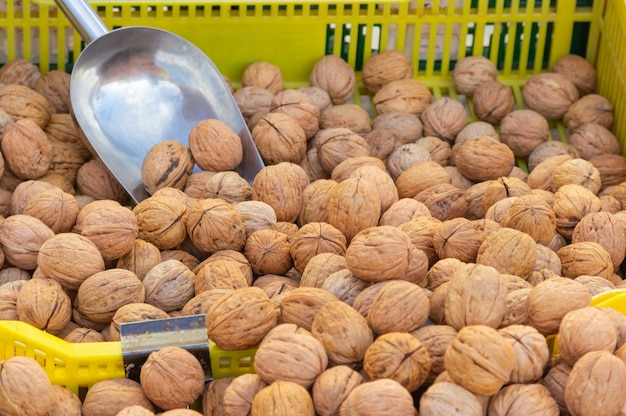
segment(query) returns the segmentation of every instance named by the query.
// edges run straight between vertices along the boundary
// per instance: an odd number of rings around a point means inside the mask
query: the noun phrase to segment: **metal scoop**
[[[73,69],[70,85],[72,113],[84,135],[92,152],[100,158],[133,199],[138,203],[149,196],[142,182],[141,169],[145,155],[156,144],[164,140],[176,140],[188,146],[188,134],[197,122],[211,117],[227,124],[242,139],[243,159],[236,171],[250,183],[264,165],[241,113],[221,73],[206,55],[191,43],[175,34],[149,27],[126,27],[110,31],[86,0],[55,0],[87,45],[81,53]]]

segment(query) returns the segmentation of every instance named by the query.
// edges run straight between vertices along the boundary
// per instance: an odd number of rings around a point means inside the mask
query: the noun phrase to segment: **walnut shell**
[[[465,126],[467,122],[467,112],[464,106],[460,102],[448,97],[442,97],[427,106],[420,115],[420,119],[422,122],[425,136],[434,136],[443,139],[450,143],[453,142],[456,136]]]
[[[12,265],[25,270],[34,270],[37,266],[37,261],[38,253],[43,243],[54,236],[54,232],[40,220],[36,218],[21,214],[17,214],[8,217],[0,222],[0,246],[2,249],[5,257],[5,261]]]
[[[417,414],[411,394],[399,383],[390,379],[380,379],[363,383],[353,389],[340,407],[340,416],[382,416],[391,414],[412,416],[416,416]]]
[[[335,181],[327,179],[319,179],[314,181],[304,189],[302,197],[302,204],[300,212],[297,219],[298,225],[302,226],[309,223],[316,222],[328,222],[328,211],[327,213],[328,202],[331,192],[337,184]]]
[[[238,89],[233,95],[238,107],[245,119],[249,121],[257,114],[269,112],[272,100],[276,94],[264,88],[256,86],[248,86]]]
[[[329,252],[318,254],[312,257],[304,268],[300,282],[300,287],[310,287],[321,288],[325,280],[334,273],[347,268],[347,264],[344,256]]]
[[[502,119],[500,125],[500,137],[502,142],[508,145],[516,156],[521,157],[526,157],[532,154],[535,149],[549,140],[550,136],[550,128],[547,120],[538,112],[528,109],[520,109],[511,112]],[[529,166],[531,172],[533,168]]]
[[[276,313],[269,298],[262,289],[255,287],[247,287],[235,290],[217,300],[215,304],[208,311],[206,320],[208,336],[221,348],[228,350],[245,349],[256,345],[276,324]]]
[[[56,404],[56,396],[51,383],[44,369],[32,358],[20,356],[14,356],[0,362],[0,378],[2,387],[0,389],[0,412],[7,416],[46,416],[51,412]],[[38,400],[33,400],[34,396]]]
[[[270,112],[277,112],[286,114],[297,120],[304,131],[308,140],[316,134],[319,129],[320,111],[310,97],[305,93],[292,89],[287,89],[276,94],[271,103]]]
[[[595,68],[584,58],[580,56],[572,54],[568,54],[561,57],[552,67],[552,71],[560,74],[566,77],[572,81],[581,97],[588,94],[595,92],[597,80],[597,76]]]
[[[385,164],[382,160],[372,156],[359,156],[349,158],[341,162],[332,170],[330,179],[331,179],[339,183],[347,179],[358,169],[362,167],[376,167],[385,172],[387,172]]]
[[[48,331],[53,333],[62,329],[66,326],[71,317],[71,301],[69,297],[58,282],[52,279],[33,279],[26,281],[18,293],[16,305],[16,310],[19,320],[30,324],[40,329]]]
[[[425,204],[433,217],[443,221],[462,216],[464,216],[467,208],[467,203],[464,196],[464,191],[451,184],[445,183],[441,183],[427,188],[416,195],[415,199]]]
[[[122,378],[106,380],[97,382],[89,389],[83,403],[82,411],[84,416],[93,416],[102,415],[113,416],[126,407],[133,405],[137,405],[154,412],[156,410],[154,406],[146,396],[140,384],[133,380]]]
[[[194,160],[201,169],[209,171],[224,171],[233,170],[241,163],[243,155],[243,148],[239,136],[226,124],[220,120],[212,119],[205,119],[197,123],[191,130],[189,134],[189,150]]]
[[[254,397],[260,391],[268,385],[256,374],[242,374],[234,379],[226,388],[223,395],[223,409],[226,414],[234,416],[249,416],[251,411],[252,402]]]
[[[36,78],[33,88],[47,99],[54,107],[56,113],[70,113],[70,74],[64,71],[56,70],[52,70],[45,74]]]
[[[396,139],[399,144],[404,144],[413,143],[422,136],[423,130],[423,126],[418,115],[399,111],[397,112],[389,112],[378,114],[372,123],[372,130],[385,130],[391,133]]]
[[[395,50],[387,50],[374,55],[364,64],[362,72],[363,82],[370,93],[374,94],[380,90],[383,86],[391,81],[410,78],[413,72],[412,67],[407,57],[403,52]]]
[[[142,177],[142,181],[148,194],[152,194],[160,188],[168,186],[183,190],[187,179],[191,175],[194,164],[194,160],[190,148],[174,140],[164,140],[151,147],[144,159],[141,169]]]
[[[225,415],[224,402],[224,394],[229,385],[231,384],[234,379],[233,377],[224,377],[226,378],[215,379],[205,385],[204,392],[202,398],[202,408],[204,413],[216,416],[221,416]]]
[[[280,304],[283,322],[291,323],[310,331],[314,319],[322,306],[328,302],[340,300],[333,294],[321,288],[302,286],[290,291],[282,300]]]
[[[367,349],[373,341],[373,334],[364,317],[352,307],[338,300],[325,303],[316,314],[311,326],[311,333],[322,344],[328,355],[329,363],[340,365],[344,364],[352,367],[358,366],[363,359]]]
[[[24,179],[36,179],[42,176],[47,172],[51,165],[52,159],[52,146],[44,131],[36,122],[31,119],[21,119],[6,128],[2,136],[1,148],[6,165],[17,178]]]
[[[397,147],[388,155],[386,162],[386,166],[393,178],[397,180],[405,171],[422,162],[428,162],[437,163],[432,161],[432,157],[428,149],[415,143],[409,143]]]
[[[238,289],[248,287],[249,283],[240,266],[236,261],[225,259],[218,259],[201,265],[198,270],[194,279],[194,293],[197,295],[205,291],[218,288],[223,289]]]
[[[556,401],[562,414],[564,415],[568,413],[564,397],[566,383],[572,368],[564,363],[560,362],[550,369],[543,378],[542,383],[549,391],[552,396]]]
[[[546,245],[552,240],[556,229],[556,217],[549,203],[544,200],[541,196],[531,194],[520,196],[513,202],[507,211],[504,218],[504,226],[524,232],[529,235],[538,243]]]
[[[120,325],[124,323],[135,322],[159,319],[164,319],[170,316],[164,311],[155,306],[144,303],[130,303],[120,307],[115,313],[112,319],[109,331],[109,336],[111,341],[120,341]]]
[[[395,80],[384,85],[373,97],[373,103],[378,114],[382,114],[390,112],[403,112],[420,115],[432,101],[432,94],[426,85],[416,79],[410,78],[409,79]]]
[[[356,84],[355,73],[352,67],[340,57],[333,55],[326,55],[315,63],[309,77],[309,82],[311,86],[318,87],[328,92],[334,105],[342,104],[348,100],[354,93]]]
[[[588,94],[572,104],[567,112],[563,117],[563,124],[571,131],[572,131],[587,123],[596,123],[610,130],[613,123],[613,105],[605,97],[595,94]]]
[[[23,213],[37,218],[49,226],[54,233],[70,232],[75,224],[79,209],[78,204],[74,196],[57,187],[51,189],[45,190],[30,198],[24,209]]]
[[[266,274],[273,274],[282,275],[289,271],[293,266],[293,259],[290,253],[291,246],[287,234],[274,230],[260,230],[254,232],[247,238],[244,249],[244,254],[250,262],[254,272],[261,275]]]
[[[304,225],[297,231],[291,239],[290,253],[293,258],[295,267],[298,271],[303,272],[311,258],[319,254],[327,252],[344,255],[346,251],[346,247],[347,243],[346,238],[341,231],[329,224],[321,222],[313,222]]]
[[[277,381],[260,390],[253,398],[251,408],[251,416],[259,416],[271,414],[277,416],[288,416],[293,415],[314,416],[315,412],[312,399],[308,391],[303,387],[298,384],[287,381]]]
[[[54,106],[42,95],[36,91],[24,85],[11,84],[0,85],[0,109],[3,110],[15,121],[26,118],[31,119],[42,129],[49,121],[51,117],[55,112]]]
[[[260,201],[243,201],[235,204],[235,209],[239,214],[243,222],[246,233],[246,237],[248,237],[254,232],[260,230],[267,229],[271,230],[276,229],[277,218],[274,210],[270,205]]]
[[[432,244],[438,259],[453,257],[465,262],[475,262],[478,250],[487,235],[484,229],[480,227],[478,222],[473,222],[463,217],[460,217],[441,222],[436,228],[432,235]]]
[[[234,289],[218,288],[213,288],[201,292],[188,301],[181,310],[181,314],[185,316],[197,314],[206,314],[213,304],[224,295],[229,293]]]
[[[413,220],[419,218],[426,218],[431,220],[441,222],[432,216],[427,206],[423,203],[412,198],[402,198],[391,205],[382,215],[379,221],[379,225],[384,226],[382,225],[400,226]]]
[[[602,205],[598,197],[589,190],[580,185],[574,184],[567,184],[559,188],[554,194],[553,206],[552,207],[556,217],[558,233],[567,239],[571,239],[572,234],[575,227],[584,216],[590,213],[598,212],[602,209]]]
[[[321,88],[317,87],[307,86],[309,87],[301,87],[296,90],[303,92],[309,96],[313,101],[320,111],[322,111],[332,105],[331,98],[327,91]]]
[[[145,302],[167,312],[179,310],[194,296],[194,281],[195,275],[188,267],[178,260],[166,260],[155,266],[147,273],[142,281],[145,291]]]
[[[75,233],[61,233],[53,236],[47,240],[41,245],[37,259],[38,266],[45,275],[59,282],[63,287],[74,290],[78,289],[82,282],[92,275],[105,269],[105,265],[103,257],[95,244],[88,238]]]
[[[309,181],[303,185],[301,177],[306,177],[305,171],[297,165],[286,162],[283,162],[276,165],[265,166],[256,176],[252,185],[252,199],[264,202],[270,205],[276,213],[278,221],[292,222],[296,220],[302,205],[302,193]]]
[[[481,245],[477,255],[476,263],[492,266],[502,273],[507,273],[526,278],[532,271],[536,262],[537,253],[535,240],[527,234],[517,230],[503,227],[494,231],[485,239]]]
[[[76,185],[81,194],[91,197],[96,200],[111,199],[121,203],[128,200],[128,195],[122,186],[107,168],[100,159],[93,159],[81,165],[78,170],[76,178]]]
[[[592,193],[596,194],[600,191],[601,183],[600,172],[594,167],[592,163],[580,158],[565,161],[553,169],[551,177],[551,189],[554,193],[562,186],[568,184],[577,184],[589,189]]]
[[[22,85],[30,88],[34,88],[38,79],[42,77],[38,67],[30,61],[23,59],[15,59],[5,64],[0,70],[0,84],[13,84]]]
[[[588,123],[580,126],[571,132],[567,142],[577,150],[581,158],[586,160],[590,160],[595,157],[605,154],[612,154],[616,155],[620,154],[620,144],[618,140],[611,131],[599,124],[593,123]]]
[[[481,136],[489,136],[500,142],[500,138],[493,125],[483,121],[475,121],[466,125],[457,135],[455,139],[455,144],[460,144],[470,138]]]
[[[599,173],[600,175],[601,190],[626,182],[626,158],[620,155],[612,154],[605,154],[596,156],[589,160],[589,161]],[[616,201],[619,205],[619,210],[621,210],[621,201]]]
[[[346,128],[358,134],[364,134],[370,132],[372,129],[369,113],[360,106],[352,103],[331,106],[322,111],[320,117],[320,129],[337,128]]]
[[[94,342],[105,342],[105,339],[101,333],[92,329],[79,327],[74,329],[68,333],[63,338],[65,341],[73,343]]]
[[[240,250],[245,245],[245,231],[243,221],[232,205],[220,199],[201,199],[194,204],[188,211],[187,224],[187,232],[190,238],[197,247],[203,251],[212,253],[221,250],[231,249],[234,250]]]
[[[570,144],[556,140],[549,140],[551,141],[546,141],[540,144],[532,151],[528,157],[528,168],[531,173],[535,168],[539,164],[550,157],[560,155],[569,155],[571,159],[580,157],[578,151]]]
[[[312,397],[316,413],[321,416],[329,416],[338,415],[340,407],[343,402],[355,388],[363,382],[363,377],[356,371],[345,365],[340,365],[327,369],[319,375],[312,387]]]
[[[473,109],[476,115],[481,120],[493,124],[498,124],[508,114],[514,110],[515,102],[515,98],[511,87],[505,85],[497,81],[487,81],[478,86],[474,92],[472,101],[473,105]]]
[[[422,395],[419,401],[420,411],[420,415],[425,416],[432,416],[446,414],[453,414],[460,411],[459,404],[463,402],[463,414],[470,416],[480,416],[484,414],[483,408],[480,402],[474,394],[459,385],[452,382],[444,382],[433,383]]]
[[[614,271],[610,253],[601,245],[595,242],[584,241],[570,244],[558,249],[557,254],[561,261],[563,277],[575,278],[581,275],[599,276],[608,279],[612,276]]]
[[[408,282],[400,280],[393,280],[379,289],[370,304],[367,316],[367,321],[375,334],[382,334],[394,332],[410,332],[416,330],[423,325],[427,321],[430,310],[430,302],[424,290],[418,285]]]
[[[81,414],[82,403],[78,396],[72,391],[60,385],[53,385],[53,390],[56,397],[56,404],[52,411],[47,416],[80,416]]]
[[[322,166],[326,172],[331,173],[335,167],[347,159],[354,157],[369,156],[370,152],[369,145],[365,139],[347,128],[342,127],[322,129],[318,132],[317,153]]]
[[[626,251],[626,238],[623,225],[614,215],[607,212],[596,212],[584,216],[574,229],[572,236],[572,243],[585,242],[594,242],[600,244],[610,255],[614,270],[618,268],[624,259]],[[607,273],[601,275],[605,277],[611,276]]]
[[[455,165],[463,176],[475,182],[489,180],[493,180],[503,176],[508,176],[513,168],[515,161],[514,154],[506,144],[499,142],[488,136],[480,136],[466,140],[460,147],[455,157]]]
[[[557,120],[562,118],[567,112],[569,108],[579,97],[575,84],[568,78],[558,73],[541,73],[530,77],[527,81],[522,90],[522,96],[527,107],[541,114],[549,120]]]
[[[445,353],[444,358],[445,369],[452,380],[473,393],[481,395],[493,395],[504,385],[508,383],[515,364],[515,352],[512,346],[493,328],[483,325],[472,325],[461,328]]]
[[[187,236],[187,207],[181,202],[173,197],[163,196],[152,196],[140,202],[132,209],[137,219],[138,237],[162,250],[172,249],[182,244]]]
[[[345,235],[348,242],[357,234],[364,229],[377,225],[379,221],[381,212],[380,213],[381,202],[375,184],[367,179],[359,178],[349,178],[338,184],[330,193],[328,203],[328,220],[329,224],[340,230]]]
[[[397,178],[396,182],[399,198],[412,198],[429,187],[439,184],[450,184],[451,178],[444,168],[435,162],[429,161],[423,161],[425,162],[417,163],[407,169]]]
[[[269,62],[263,61],[257,61],[248,65],[244,70],[241,81],[243,87],[255,86],[266,89],[275,94],[279,93],[283,88],[283,79],[280,67]]]
[[[550,351],[546,342],[545,337],[534,328],[527,325],[510,325],[499,330],[500,335],[512,346],[515,352],[515,365],[512,371],[510,379],[511,383],[533,383],[540,379],[543,375],[544,371],[548,364],[550,356]]]
[[[251,132],[258,150],[266,164],[275,164],[283,162],[299,163],[305,155],[307,144],[307,139],[304,131],[296,119],[289,115],[284,113],[269,113],[262,117]]]
[[[544,416],[559,416],[559,407],[556,401],[551,395],[549,390],[541,384],[512,384],[505,387],[490,399],[488,410],[490,415],[498,416],[509,415],[523,415],[534,414]]]

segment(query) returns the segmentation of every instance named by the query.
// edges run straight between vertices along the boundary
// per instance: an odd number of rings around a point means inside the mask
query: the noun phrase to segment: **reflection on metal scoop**
[[[103,162],[136,202],[140,202],[148,196],[141,179],[141,168],[145,155],[156,144],[164,140],[176,140],[188,146],[188,134],[198,121],[210,118],[218,119],[228,125],[241,139],[243,147],[243,159],[236,171],[250,183],[264,165],[241,113],[220,72],[205,54],[191,43],[176,35],[159,29],[144,27],[129,27],[117,29],[110,32],[86,0],[55,0],[88,45],[80,55],[73,69],[70,85],[72,112],[91,149]]]

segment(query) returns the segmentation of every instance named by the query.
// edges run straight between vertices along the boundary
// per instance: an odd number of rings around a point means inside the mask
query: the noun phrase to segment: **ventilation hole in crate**
[[[250,368],[252,364],[252,360],[250,356],[244,356],[246,357],[241,357],[239,360],[239,367],[242,368]]]
[[[219,361],[218,362],[218,368],[230,368],[231,366],[231,359],[228,357],[220,357]]]

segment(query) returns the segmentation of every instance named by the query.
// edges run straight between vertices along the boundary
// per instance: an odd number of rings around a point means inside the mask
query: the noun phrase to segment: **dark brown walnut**
[[[476,263],[493,267],[501,273],[513,274],[522,278],[527,278],[532,271],[536,262],[537,254],[536,243],[534,239],[526,233],[510,228],[503,227],[494,231],[483,241],[478,252]]]
[[[329,302],[340,301],[335,295],[325,290],[315,287],[308,287],[302,286],[289,292],[283,299],[280,305],[282,316],[282,320],[286,323],[292,323],[309,331],[311,330],[313,321],[322,306]]]
[[[363,82],[370,93],[374,94],[380,90],[383,86],[391,81],[410,78],[412,75],[412,67],[407,57],[403,52],[395,50],[388,50],[379,53],[371,57],[365,64],[362,71]]]
[[[327,210],[329,197],[337,182],[327,179],[317,179],[319,180],[312,181],[311,184],[304,189],[302,197],[302,204],[300,212],[298,216],[297,222],[299,226],[314,222],[328,222],[328,212]]]
[[[390,226],[368,227],[355,235],[351,241],[345,253],[346,262],[349,270],[357,277],[372,282],[395,279],[401,279],[406,273],[410,263],[412,243],[408,235],[398,228]],[[386,260],[381,261],[382,257]]]
[[[265,166],[256,176],[252,185],[252,199],[264,202],[268,204],[274,209],[278,221],[283,221],[292,222],[296,220],[302,205],[302,193],[308,183],[308,178],[305,171],[300,166],[286,162],[283,162],[276,165]],[[307,182],[303,187],[302,176],[307,177]]]
[[[74,316],[77,313],[83,316],[90,321],[103,327],[110,323],[117,310],[125,304],[143,302],[145,299],[145,290],[141,282],[134,273],[123,269],[108,269],[103,271],[96,273],[87,278],[79,287],[74,303]]]
[[[467,208],[467,202],[464,196],[464,191],[448,183],[443,183],[431,186],[423,190],[416,195],[415,199],[425,204],[433,217],[443,221],[458,217],[465,215]]]
[[[192,129],[189,134],[189,150],[195,162],[201,169],[209,171],[226,171],[235,169],[241,162],[243,155],[243,150],[240,138],[231,128],[220,120],[212,119],[205,119],[197,123]]]
[[[254,86],[269,90],[275,95],[283,89],[283,79],[280,67],[269,62],[263,61],[256,61],[247,66],[244,70],[241,81],[243,87],[247,87]]]
[[[322,344],[328,355],[329,363],[336,365],[347,365],[351,367],[359,367],[365,355],[367,349],[373,341],[373,334],[365,319],[357,310],[341,301],[337,300],[326,303],[320,307],[312,322],[311,329],[312,335]]]
[[[275,94],[264,88],[256,86],[248,86],[238,89],[233,95],[238,107],[244,117],[249,120],[257,114],[261,113],[268,112],[271,107],[271,102]]]
[[[342,162],[350,158],[368,156],[370,155],[370,149],[368,143],[364,138],[347,128],[342,127],[322,129],[318,133],[317,148],[317,152],[321,165],[326,172],[329,173]]]
[[[206,325],[209,338],[222,348],[227,350],[246,349],[258,344],[267,333],[271,329],[276,325],[276,313],[269,298],[262,289],[255,287],[248,287],[235,290],[217,300],[207,313]]]
[[[137,220],[138,237],[162,250],[175,248],[181,244],[187,236],[187,231],[186,227],[187,219],[187,207],[181,202],[175,198],[164,196],[152,196],[138,203],[132,210]]]
[[[56,113],[70,113],[70,74],[64,71],[56,70],[52,70],[36,79],[33,88],[47,99],[54,107]]]
[[[38,79],[42,76],[37,66],[31,62],[25,59],[15,59],[6,63],[0,70],[0,84],[16,84],[25,86],[30,88],[34,88]]]
[[[363,383],[363,376],[358,372],[345,365],[342,365],[329,368],[320,374],[313,385],[311,393],[316,413],[321,416],[331,416],[339,414],[339,408],[354,388]]]
[[[582,275],[599,276],[608,279],[613,275],[614,269],[610,254],[600,243],[586,241],[572,243],[561,248],[556,252],[561,261],[562,269],[562,274],[564,277],[575,278]]]
[[[505,313],[507,288],[499,273],[495,268],[478,264],[464,264],[455,270],[450,279],[445,304],[445,323],[459,330],[467,325],[485,325],[496,329],[501,323]]]
[[[594,351],[586,354],[577,361],[572,368],[566,383],[564,397],[567,408],[572,415],[600,414],[620,414],[626,400],[621,391],[623,384],[626,380],[626,365],[621,359],[606,351]]]
[[[563,154],[549,157],[539,163],[530,173],[527,182],[528,186],[532,189],[538,189],[552,192],[551,191],[552,183],[552,174],[556,168],[566,161],[573,160],[571,155]]]
[[[51,117],[55,112],[54,106],[42,95],[36,91],[26,86],[15,84],[8,84],[6,85],[0,85],[0,109],[5,112],[15,121],[26,118],[30,119],[42,129],[49,121]]]
[[[305,86],[297,89],[298,91],[303,92],[309,96],[313,101],[320,111],[322,111],[332,105],[331,98],[327,91],[319,87]]]
[[[558,166],[556,166],[552,172],[551,179],[551,189],[554,193],[562,186],[568,184],[577,184],[589,189],[592,193],[596,194],[600,191],[601,185],[601,180],[599,171],[594,167],[592,163],[580,158],[569,160],[564,162]]]
[[[520,196],[513,202],[507,211],[504,218],[504,226],[524,232],[529,235],[538,243],[545,245],[549,244],[553,237],[556,230],[556,217],[549,203],[540,196],[532,194]]]
[[[572,279],[553,275],[552,277],[535,285],[528,296],[527,301],[529,324],[537,329],[544,335],[557,333],[562,319],[569,312],[573,310],[588,306],[591,300],[591,295],[587,289],[583,284]]]
[[[369,376],[370,380],[385,379],[395,380],[412,393],[424,384],[432,366],[432,362],[429,352],[423,344],[409,333],[405,332],[393,332],[379,336],[366,351],[363,364],[365,373]]]
[[[344,256],[333,253],[328,252],[315,255],[310,259],[303,271],[300,283],[300,287],[310,287],[321,288],[325,280],[332,274],[341,270],[347,269],[347,265]]]
[[[180,347],[166,346],[150,354],[141,368],[140,377],[141,386],[149,400],[164,410],[183,408],[190,405],[204,392],[204,371],[198,359],[191,353]]]
[[[284,113],[269,113],[262,117],[251,132],[258,150],[266,164],[275,164],[283,162],[299,163],[305,155],[307,144],[307,139],[304,131],[296,119],[289,115]]]
[[[578,151],[571,144],[556,140],[549,140],[540,144],[532,151],[528,157],[527,165],[530,172],[534,170],[536,166],[548,158],[553,156],[562,155],[569,155],[571,159],[580,157]]]
[[[455,157],[455,164],[462,175],[471,180],[476,182],[496,179],[500,177],[509,175],[515,163],[515,157],[513,152],[506,144],[499,142],[488,136],[479,136],[474,138],[469,139],[460,146]]]
[[[269,384],[279,380],[293,382],[307,389],[311,387],[317,378],[326,368],[328,364],[328,357],[321,343],[310,334],[294,333],[272,333],[261,342],[255,354],[254,366],[255,372],[264,381]]]
[[[501,120],[500,127],[500,137],[503,143],[507,144],[513,151],[514,154],[519,157],[526,157],[533,153],[534,149],[547,142],[550,137],[550,128],[547,119],[539,113],[530,109],[519,109],[509,113]],[[532,167],[528,167],[532,172]]]
[[[626,159],[624,156],[615,154],[605,154],[596,156],[589,160],[589,161],[598,171],[600,175],[601,190],[626,182]],[[620,205],[618,210],[621,210],[621,202],[617,201]]]
[[[46,416],[51,412],[56,404],[56,396],[51,383],[46,373],[37,361],[30,357],[16,356],[0,361],[0,378],[2,386],[0,390],[0,411],[3,415],[12,416]],[[32,399],[37,396],[37,400]]]
[[[84,163],[78,170],[76,180],[77,189],[81,194],[89,196],[97,200],[111,199],[122,203],[128,200],[128,195],[122,186],[104,164],[100,159],[93,159]]]
[[[477,396],[459,385],[449,381],[438,381],[428,387],[419,399],[420,414],[424,416],[432,416],[446,414],[453,414],[461,409],[459,404],[462,403],[463,414],[470,416],[479,416],[484,414],[483,407]]]
[[[581,158],[588,160],[601,155],[608,154],[619,155],[621,146],[618,140],[611,131],[599,124],[593,123],[588,123],[580,126],[571,132],[568,141],[578,152]]]
[[[377,112],[380,114],[391,112],[404,112],[414,114],[419,116],[432,101],[432,95],[427,86],[417,79],[411,78],[407,79],[392,81],[383,86],[373,97],[373,103]]]
[[[177,260],[166,260],[155,266],[147,273],[142,281],[145,291],[145,302],[167,312],[176,311],[182,309],[187,302],[194,296],[194,282],[195,274],[184,264]]]
[[[1,145],[4,161],[13,174],[20,179],[36,179],[44,175],[50,167],[52,159],[52,146],[44,131],[36,122],[31,119],[18,119],[15,123],[7,127],[3,133]]]
[[[612,354],[616,350],[617,336],[617,331],[610,317],[601,308],[589,306],[568,312],[563,318],[559,327],[559,334],[557,338],[560,359],[567,364],[572,366],[588,352],[597,351],[606,351]]]
[[[541,73],[530,77],[525,84],[522,90],[522,97],[527,107],[539,113],[549,120],[557,120],[562,119],[567,112],[569,108],[579,97],[575,84],[568,78],[558,73]]]
[[[79,209],[78,204],[74,196],[57,187],[51,189],[45,190],[31,197],[24,208],[24,214],[40,219],[43,222],[55,233],[69,232],[74,227]]]
[[[271,103],[270,112],[275,112],[287,114],[296,119],[304,131],[308,140],[316,134],[319,129],[320,111],[310,97],[306,94],[293,89],[287,89],[276,94]]]
[[[390,153],[386,160],[386,165],[389,172],[393,178],[397,180],[404,172],[419,163],[426,162],[439,163],[432,161],[432,156],[426,148],[415,143],[409,143],[397,147]]]
[[[226,412],[224,408],[224,395],[226,390],[235,378],[233,377],[225,377],[223,378],[217,379],[205,384],[204,391],[202,397],[202,408],[204,413],[214,416],[224,416]]]
[[[254,232],[247,238],[244,249],[244,254],[249,261],[255,273],[259,275],[272,274],[283,275],[293,267],[293,259],[290,250],[291,246],[288,235],[276,230],[260,230]]]
[[[98,248],[102,256],[106,263],[116,260],[130,251],[136,238],[138,237],[138,232],[137,219],[131,210],[115,201],[111,200],[93,201],[79,211],[74,229],[73,231],[78,233],[90,239]]]
[[[561,414],[568,414],[568,412],[564,397],[566,383],[572,368],[563,362],[560,362],[549,369],[542,381],[542,383],[549,391],[553,398],[557,401]]]
[[[194,281],[194,293],[197,295],[205,291],[218,288],[235,290],[249,286],[249,282],[236,261],[224,259],[214,260],[201,266],[197,272]]]
[[[549,362],[550,352],[545,337],[534,328],[527,325],[510,325],[499,330],[500,335],[512,346],[515,352],[515,364],[511,374],[510,383],[533,383],[539,380],[544,374]]]
[[[142,181],[148,194],[152,194],[160,188],[168,186],[180,189],[184,189],[185,183],[192,171],[194,164],[194,160],[190,148],[174,140],[164,140],[151,147],[145,157],[141,168],[142,176]]]
[[[197,202],[188,210],[187,225],[187,232],[190,238],[193,242],[200,250],[211,253],[224,249],[240,250],[245,245],[245,231],[243,223],[238,213],[232,205],[220,199],[202,199]]]
[[[444,357],[445,370],[453,381],[475,394],[482,395],[493,395],[509,382],[511,374],[515,364],[515,352],[512,346],[493,328],[483,325],[472,325],[461,328],[455,338],[446,351]]]
[[[346,238],[342,232],[328,223],[320,222],[313,222],[304,225],[298,230],[290,240],[290,245],[289,250],[293,259],[296,269],[303,272],[311,258],[319,254],[328,252],[338,254],[344,256],[347,244]]]
[[[139,382],[130,379],[120,378],[101,381],[94,384],[89,390],[84,400],[82,409],[83,415],[89,416],[104,415],[115,415],[120,411],[125,408],[132,405],[140,406],[146,409],[154,412],[156,410],[154,406],[146,396]]]
[[[568,54],[561,57],[552,67],[552,71],[560,74],[566,77],[572,81],[581,97],[588,94],[595,92],[597,80],[597,76],[595,68],[584,58],[580,56],[572,54]]]
[[[575,227],[584,216],[590,213],[598,212],[602,209],[602,205],[598,197],[589,190],[580,185],[573,184],[569,184],[561,187],[554,193],[553,210],[556,216],[558,233],[562,235],[565,239],[570,240]]]
[[[37,261],[38,253],[43,243],[54,236],[54,232],[40,220],[23,214],[19,214],[10,216],[0,222],[0,246],[4,253],[6,263],[20,268],[26,270],[33,270],[37,268]]]
[[[550,416],[559,416],[559,407],[556,401],[551,395],[549,390],[541,384],[512,384],[505,387],[490,399],[488,410],[490,415],[498,416],[507,415],[523,415],[532,414]]]
[[[613,111],[613,106],[611,102],[603,96],[596,94],[588,94],[572,104],[567,112],[563,117],[563,124],[571,131],[572,131],[587,123],[596,123],[608,129],[612,126],[614,118]]]
[[[412,220],[417,218],[426,217],[436,220],[432,216],[427,206],[423,203],[411,198],[402,198],[392,204],[382,215],[379,222],[379,225],[384,225],[399,226]]]
[[[322,111],[320,117],[320,129],[335,128],[346,128],[360,135],[370,132],[372,130],[370,117],[369,113],[360,106],[355,104],[347,103],[349,104],[343,104],[331,106]]]
[[[460,93],[471,97],[478,86],[487,81],[496,81],[498,74],[496,65],[487,58],[480,56],[471,56],[461,59],[456,63],[452,74],[455,88]]]
[[[572,236],[572,243],[593,242],[600,244],[610,255],[611,260],[614,269],[618,269],[624,259],[624,255],[626,251],[626,236],[623,225],[615,215],[607,212],[596,212],[584,216],[574,229]],[[607,273],[602,273],[602,277],[607,277],[611,276]],[[581,273],[585,275],[590,273]],[[565,250],[564,246],[561,250]]]
[[[390,379],[377,379],[379,380],[368,381],[361,384],[353,389],[341,406],[339,414],[343,416],[382,416],[392,414],[414,416],[417,414],[411,394],[399,383]]]
[[[375,334],[383,334],[393,332],[411,332],[421,327],[427,321],[430,310],[430,302],[423,288],[415,284],[406,281],[398,280],[393,280],[379,289],[373,298],[369,306],[367,317],[367,321]]]
[[[109,337],[111,341],[120,341],[120,325],[124,323],[137,322],[168,318],[169,316],[165,311],[153,305],[145,303],[131,303],[122,306],[117,310],[113,316],[110,326],[109,333]]]
[[[258,391],[252,402],[250,415],[254,416],[258,416],[271,414],[277,416],[299,415],[306,416],[315,416],[315,411],[312,399],[308,391],[303,387],[298,384],[287,381],[277,381]]]
[[[517,197],[530,194],[532,189],[524,182],[516,178],[506,176],[490,181],[483,195],[482,200],[483,209],[486,213],[490,207],[500,200],[511,197]]]
[[[102,256],[96,245],[92,242],[88,238],[75,233],[59,233],[46,240],[41,246],[37,258],[38,267],[46,276],[57,281],[65,288],[74,290],[78,289],[82,282],[92,275],[105,269],[105,264]]]
[[[442,139],[450,143],[453,142],[455,137],[466,126],[468,117],[466,108],[458,101],[448,97],[442,97],[427,106],[420,115],[420,119],[422,122],[425,136],[434,136]]]
[[[254,374],[243,374],[234,378],[226,388],[223,394],[223,410],[226,414],[234,416],[249,416],[251,411],[252,402],[254,397],[260,391],[268,385],[258,375]]]
[[[69,297],[58,282],[52,279],[31,279],[24,283],[18,294],[17,298],[16,309],[19,320],[30,324],[40,329],[54,333],[65,327],[71,318],[71,301]]]
[[[480,85],[475,91],[473,97],[473,109],[476,115],[481,120],[493,124],[498,124],[508,114],[514,110],[515,104],[515,99],[511,87],[505,85],[497,81],[489,81]]]
[[[380,199],[375,184],[367,179],[357,178],[349,178],[338,184],[330,193],[328,203],[328,220],[329,224],[338,229],[345,235],[348,242],[357,234],[364,229],[377,225],[379,221],[381,212],[381,206]]]
[[[332,55],[326,55],[314,64],[309,77],[309,82],[311,86],[320,88],[328,92],[333,104],[343,104],[352,96],[355,90],[356,79],[354,70],[348,63],[338,56]]]

